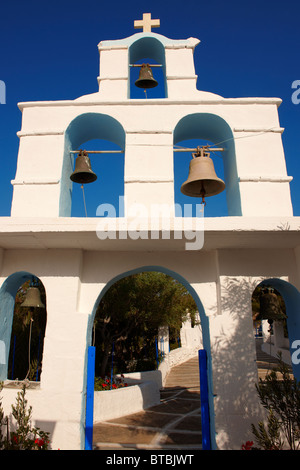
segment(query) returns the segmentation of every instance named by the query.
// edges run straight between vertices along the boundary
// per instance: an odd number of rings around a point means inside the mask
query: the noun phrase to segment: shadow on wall
[[[224,446],[230,446],[230,441],[237,442],[248,437],[241,434],[237,425],[236,419],[245,423],[245,429],[249,429],[248,438],[253,438],[251,431],[251,423],[255,424],[264,418],[265,411],[260,404],[255,386],[258,381],[258,374],[256,362],[256,349],[252,317],[252,295],[256,287],[260,284],[265,284],[274,287],[283,296],[287,310],[290,345],[292,341],[290,330],[294,336],[299,329],[296,324],[295,313],[299,310],[300,300],[300,294],[290,283],[277,279],[248,278],[236,276],[226,280],[222,286],[221,302],[223,314],[214,318],[211,323],[212,329],[215,333],[215,340],[212,345],[212,351],[214,388],[217,420],[216,427],[217,431],[221,430],[224,424],[223,417],[226,422],[226,431],[222,437]],[[293,372],[296,378],[297,367],[293,364]],[[222,393],[222,400],[217,397]]]
[[[214,317],[211,324],[215,334],[215,340],[212,345],[213,377],[216,412],[216,428],[220,445],[224,448],[232,449],[232,445],[236,446],[237,442],[243,443],[245,439],[252,439],[251,422],[255,423],[263,418],[263,411],[256,392],[255,385],[258,381],[255,344],[253,329],[251,301],[252,293],[258,283],[254,280],[236,277],[229,279],[223,284],[221,301],[222,305],[222,315]]]

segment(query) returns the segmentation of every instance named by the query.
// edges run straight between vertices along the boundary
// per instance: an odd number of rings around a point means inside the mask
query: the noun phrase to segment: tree
[[[127,350],[127,357],[134,351],[135,358],[139,355],[143,346],[142,338],[153,339],[159,326],[167,326],[179,329],[189,310],[193,315],[197,309],[195,302],[183,285],[168,275],[158,272],[144,272],[123,278],[110,287],[103,297],[97,309],[94,326],[96,334],[96,350],[100,348],[102,353],[100,375],[104,377],[113,342],[120,352]]]

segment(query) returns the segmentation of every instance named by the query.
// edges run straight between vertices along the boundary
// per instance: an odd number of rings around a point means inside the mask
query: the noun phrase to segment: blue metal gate
[[[203,349],[198,351],[199,366],[200,380],[200,388],[201,410],[202,434],[202,450],[211,450],[210,425],[209,406],[208,389],[207,366],[207,357],[206,350]]]

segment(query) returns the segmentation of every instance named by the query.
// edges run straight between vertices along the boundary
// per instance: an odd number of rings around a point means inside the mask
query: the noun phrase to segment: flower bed
[[[128,386],[128,383],[124,381],[124,376],[122,373],[121,376],[114,376],[111,381],[110,377],[101,378],[103,377],[95,377],[95,383],[94,387],[95,391],[102,391],[113,390],[126,387]]]

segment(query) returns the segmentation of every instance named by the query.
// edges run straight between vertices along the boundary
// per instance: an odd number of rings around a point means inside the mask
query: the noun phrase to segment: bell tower
[[[151,31],[160,25],[159,20],[152,20],[150,14],[143,14],[143,20],[136,20],[133,26],[144,30],[124,39],[100,42],[98,46],[100,56],[99,91],[70,101],[19,103],[23,116],[16,176],[12,183],[14,187],[11,216],[69,217],[71,213],[72,193],[72,182],[70,178],[74,170],[74,154],[87,139],[99,137],[118,142],[124,154],[124,184],[125,216],[131,206],[139,203],[148,208],[154,204],[164,204],[174,208],[174,148],[178,142],[187,139],[206,139],[219,147],[224,170],[224,185],[218,185],[225,191],[229,216],[251,216],[292,215],[292,209],[289,184],[292,178],[287,175],[281,136],[283,130],[279,125],[278,108],[282,100],[275,98],[224,98],[213,93],[198,90],[193,57],[194,49],[200,43],[198,39],[173,40]],[[186,203],[190,203],[188,195],[202,197],[204,185],[199,164],[209,152],[209,147],[204,154],[199,151],[196,158],[192,158],[193,148],[191,152],[191,162],[194,174],[197,162],[198,172],[192,183],[187,169],[182,175],[180,185],[188,180],[195,189],[190,195],[185,184]],[[137,99],[132,96],[130,80],[134,67],[140,68],[140,77],[134,84],[145,89],[148,95]],[[157,85],[164,88],[164,98],[152,98],[152,91]],[[143,58],[153,60],[155,64],[142,63]],[[93,168],[93,155],[86,155],[90,162]],[[209,161],[213,172],[213,157]],[[155,79],[160,72],[160,80]],[[205,179],[211,179],[210,173]]]

